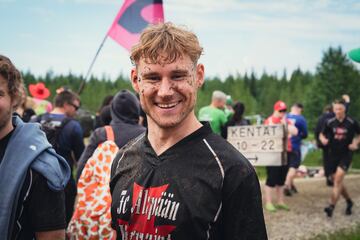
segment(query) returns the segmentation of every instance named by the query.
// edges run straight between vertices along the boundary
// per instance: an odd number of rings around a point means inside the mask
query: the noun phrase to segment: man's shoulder
[[[337,117],[332,117],[328,119],[327,120],[327,124],[330,125],[335,124],[339,121],[335,118]]]
[[[209,134],[204,140],[206,143],[208,150],[212,152],[212,154],[218,158],[219,160],[224,166],[226,168],[237,166],[242,166],[247,168],[251,166],[252,167],[248,160],[233,146],[226,140],[224,139],[220,136],[216,134]]]
[[[353,125],[354,124],[358,124],[358,123],[355,119],[350,116],[346,116],[346,120],[351,124]]]
[[[129,141],[129,142],[119,149],[118,153],[113,162],[115,162],[119,161],[124,157],[125,153],[130,154],[142,154],[140,153],[144,151],[144,139],[146,136],[145,132],[135,138]]]

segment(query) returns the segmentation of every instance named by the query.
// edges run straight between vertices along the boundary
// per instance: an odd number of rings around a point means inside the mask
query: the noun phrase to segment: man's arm
[[[35,235],[36,240],[65,240],[65,230],[63,229],[61,230],[50,231],[44,232],[36,232]]]
[[[357,121],[354,121],[354,128],[355,132],[357,135],[353,138],[352,142],[349,146],[349,149],[353,151],[357,150],[360,142],[360,127]]]

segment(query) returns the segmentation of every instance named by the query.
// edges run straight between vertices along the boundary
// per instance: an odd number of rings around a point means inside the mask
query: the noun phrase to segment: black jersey
[[[322,132],[329,140],[329,146],[331,151],[335,153],[344,153],[349,151],[348,147],[351,143],[356,134],[360,134],[360,128],[358,122],[348,116],[341,122],[335,117],[328,120]]]
[[[112,195],[112,202],[111,211],[113,228],[117,230],[118,239],[126,240],[133,239],[153,240],[158,239],[171,240],[190,239],[267,239],[266,229],[264,221],[259,183],[254,169],[245,157],[223,139],[212,132],[208,124],[183,139],[158,156],[153,149],[144,133],[120,150],[112,165],[110,188]]]

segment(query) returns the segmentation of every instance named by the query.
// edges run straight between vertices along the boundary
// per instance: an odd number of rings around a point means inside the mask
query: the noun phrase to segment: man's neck
[[[213,102],[209,105],[214,108],[218,108],[217,104]]]
[[[12,123],[12,118],[10,118],[10,121],[5,125],[3,129],[0,130],[0,140],[1,140],[11,132],[14,128],[14,127]]]
[[[201,127],[202,125],[196,118],[194,114],[192,113],[178,125],[171,128],[162,128],[155,124],[151,118],[149,118],[148,125],[148,139],[157,155],[160,155],[172,146]]]
[[[342,116],[340,117],[341,116],[335,118],[340,122],[343,122],[346,117],[347,116]]]
[[[50,113],[55,114],[65,114],[65,112],[64,108],[59,107],[55,107]]]

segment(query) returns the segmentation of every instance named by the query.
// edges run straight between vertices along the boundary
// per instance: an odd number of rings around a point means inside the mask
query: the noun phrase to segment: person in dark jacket
[[[138,124],[140,111],[140,106],[139,101],[134,94],[127,90],[122,90],[116,94],[110,106],[110,110],[112,119],[110,125],[113,129],[115,140],[116,145],[120,148],[126,144],[130,140],[136,137],[145,131],[146,129],[142,126]],[[106,141],[107,139],[105,127],[100,127],[93,132],[90,138],[89,145],[85,149],[78,162],[77,179],[81,176],[82,171],[87,161],[92,155],[99,144]]]
[[[28,239],[65,239],[65,211],[64,188],[68,181],[71,173],[70,168],[65,160],[57,154],[47,140],[39,125],[32,123],[25,123],[14,112],[21,102],[24,87],[21,75],[9,58],[0,54],[0,177],[0,239],[15,239],[19,240]]]

